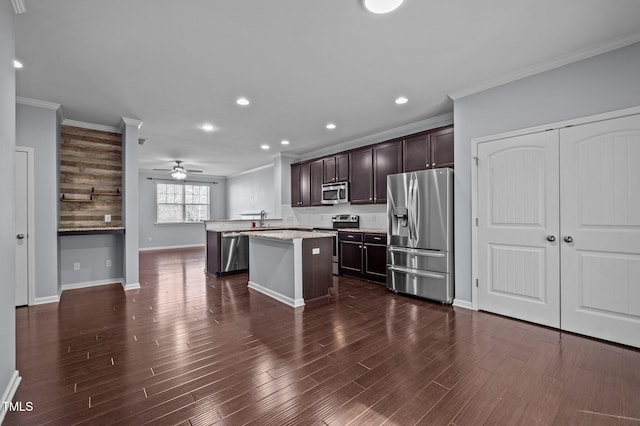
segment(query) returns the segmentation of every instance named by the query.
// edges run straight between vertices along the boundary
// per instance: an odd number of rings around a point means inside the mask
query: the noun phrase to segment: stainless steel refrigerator
[[[442,168],[390,175],[387,179],[388,246],[387,251],[387,287],[394,291],[418,296],[451,304],[454,298],[453,277],[453,169]]]

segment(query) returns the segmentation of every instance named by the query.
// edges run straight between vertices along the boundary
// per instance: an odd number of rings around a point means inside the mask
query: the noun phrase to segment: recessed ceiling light
[[[332,130],[336,128],[336,124],[332,123],[328,123],[325,127],[330,130]]]
[[[236,103],[241,106],[247,106],[251,103],[250,102],[247,98],[243,97],[241,97],[236,100]]]
[[[363,0],[363,3],[366,9],[371,12],[377,14],[383,14],[391,12],[396,9],[402,4],[404,0]]]
[[[207,132],[211,132],[215,130],[215,128],[212,124],[208,123],[205,123],[200,126],[202,130],[206,131]]]
[[[290,142],[287,140],[282,140],[281,143],[283,145],[289,145]]]
[[[266,150],[267,150],[271,147],[268,146],[270,145],[265,144],[261,145],[261,149]]]
[[[19,69],[23,68],[23,64],[19,61],[18,60],[14,60],[13,62],[14,66],[15,69]]]
[[[408,98],[407,98],[403,96],[399,96],[395,101],[396,104],[401,105],[406,104],[408,102]]]

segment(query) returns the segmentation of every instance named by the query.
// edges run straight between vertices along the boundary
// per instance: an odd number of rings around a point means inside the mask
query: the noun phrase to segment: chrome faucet
[[[267,215],[266,211],[265,210],[261,210],[260,215],[260,220],[259,225],[260,227],[264,227],[265,225],[264,221]]]

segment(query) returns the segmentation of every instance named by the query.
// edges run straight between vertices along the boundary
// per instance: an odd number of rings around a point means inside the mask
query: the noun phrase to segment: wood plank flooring
[[[8,412],[5,424],[187,425],[242,424],[378,425],[444,424],[467,425],[564,424],[640,425],[640,351],[480,312],[475,312],[390,293],[383,285],[334,276],[333,298],[295,310],[247,289],[247,274],[218,278],[205,274],[203,249],[146,252],[140,255],[141,289],[124,293],[119,284],[64,292],[60,303],[17,309],[17,365],[23,380],[13,401],[33,402],[33,412]]]

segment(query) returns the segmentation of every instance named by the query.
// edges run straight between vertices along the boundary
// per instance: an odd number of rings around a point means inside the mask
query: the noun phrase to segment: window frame
[[[160,225],[183,224],[187,224],[200,223],[205,220],[209,220],[211,213],[211,186],[207,183],[190,183],[160,182],[156,182],[155,194],[156,216],[156,220],[155,224]],[[195,187],[199,187],[206,188],[207,203],[187,203],[186,186]],[[181,217],[181,221],[171,221],[161,220],[160,213],[160,205],[178,206],[180,207]],[[180,202],[160,202],[160,185],[173,187],[175,191],[175,188],[180,188]],[[205,206],[207,211],[206,218],[194,221],[187,221],[187,210],[189,206]],[[165,196],[170,193],[165,187]],[[177,193],[172,191],[172,195]]]

